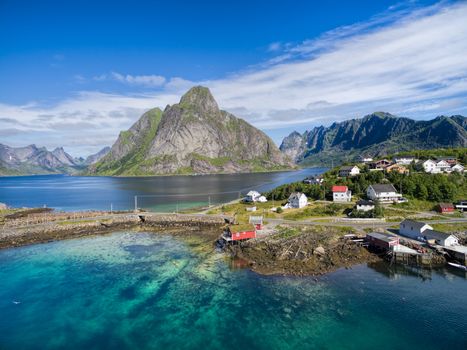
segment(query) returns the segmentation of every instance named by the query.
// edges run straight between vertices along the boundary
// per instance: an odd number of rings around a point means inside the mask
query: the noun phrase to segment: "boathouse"
[[[455,210],[455,208],[453,204],[451,203],[439,203],[436,209],[437,209],[437,211],[444,214],[445,213],[453,213]]]
[[[366,240],[368,243],[370,248],[375,248],[379,250],[389,250],[393,247],[399,245],[399,238],[396,236],[389,235],[384,233],[372,232],[373,233],[368,233],[366,236]]]
[[[255,228],[253,224],[247,223],[249,224],[243,224],[229,225],[226,239],[229,240],[234,241],[238,241],[247,239],[256,238],[256,232]]]
[[[405,236],[410,238],[417,239],[424,236],[424,232],[427,230],[433,230],[433,227],[425,223],[406,219],[400,223],[399,233]]]

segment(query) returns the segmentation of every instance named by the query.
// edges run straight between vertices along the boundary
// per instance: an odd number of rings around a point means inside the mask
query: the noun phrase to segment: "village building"
[[[360,156],[359,159],[362,163],[368,163],[373,162],[373,158],[367,155],[362,155],[364,156]]]
[[[370,170],[377,170],[381,171],[385,169],[388,166],[392,164],[391,161],[390,161],[386,159],[382,159],[374,162],[370,164]]]
[[[254,202],[258,201],[258,200],[261,196],[262,195],[258,192],[253,190],[248,192],[244,200],[246,202]]]
[[[452,166],[456,164],[457,164],[457,159],[456,157],[448,156],[446,157],[440,157],[436,158],[437,162],[442,161],[446,162],[448,165]]]
[[[356,176],[356,175],[360,174],[360,169],[356,166],[344,166],[340,168],[339,172],[339,176],[342,177]]]
[[[445,213],[451,213],[455,212],[455,206],[451,203],[439,203],[436,208],[437,211],[444,214]]]
[[[335,185],[333,186],[332,187],[333,197],[333,201],[336,202],[350,202],[352,197],[351,191],[349,190],[347,186],[341,186]]]
[[[246,224],[242,224],[230,225],[227,230],[224,234],[224,239],[229,242],[230,241],[239,241],[249,239],[256,238],[256,231],[254,225],[250,223]]]
[[[373,184],[368,187],[366,193],[369,199],[383,203],[398,202],[402,197],[402,195],[396,192],[396,190],[392,184]]]
[[[305,207],[308,203],[308,199],[307,199],[306,195],[300,192],[294,192],[289,196],[288,201],[286,208],[301,208]]]
[[[454,235],[434,230],[430,229],[423,231],[423,238],[428,242],[432,244],[437,244],[443,246],[454,246],[459,245],[458,238]]]
[[[438,172],[450,172],[451,170],[451,166],[448,162],[444,160],[441,160],[436,163],[436,167],[438,168]]]
[[[324,180],[323,176],[319,175],[317,176],[312,176],[308,177],[303,180],[303,183],[308,184],[316,184],[321,185],[324,181]]]
[[[394,157],[393,159],[396,164],[403,165],[409,165],[415,162],[415,163],[418,162],[418,159],[412,156],[397,156],[399,157]]]
[[[423,168],[426,173],[438,173],[440,172],[436,162],[430,159],[425,161],[422,164]]]
[[[362,199],[356,202],[356,210],[359,211],[367,212],[375,209],[375,203],[371,200],[366,200]]]
[[[461,211],[463,211],[461,212],[467,211],[467,200],[463,200],[459,201],[456,205],[456,208]]]
[[[265,203],[267,202],[267,198],[265,196],[261,195],[262,196],[258,197],[257,201],[261,203]]]
[[[451,167],[451,172],[456,172],[463,173],[464,171],[464,166],[460,164],[456,164]]]
[[[408,174],[409,172],[409,168],[408,170],[405,166],[398,164],[393,164],[386,167],[385,170],[387,173],[396,172],[400,174]]]
[[[410,238],[417,239],[424,236],[424,232],[428,230],[433,230],[433,227],[425,223],[421,222],[414,221],[412,220],[406,219],[400,223],[399,232],[402,235]]]
[[[255,229],[258,230],[262,230],[263,226],[263,216],[250,216],[249,219],[249,223],[254,225]]]
[[[372,248],[385,251],[389,250],[393,247],[397,246],[401,243],[400,242],[398,237],[382,233],[373,232],[367,234],[365,239],[368,243],[369,247]]]

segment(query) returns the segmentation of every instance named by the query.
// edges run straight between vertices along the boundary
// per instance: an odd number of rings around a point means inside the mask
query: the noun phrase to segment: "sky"
[[[416,119],[431,119],[439,115],[467,114],[467,1],[461,1],[276,1],[207,1],[46,1],[0,0],[0,143],[16,147],[34,144],[52,149],[61,146],[73,156],[86,156],[112,144],[121,130],[128,129],[146,109],[177,103],[184,92],[194,85],[209,86],[220,107],[246,120],[270,135],[277,144],[293,130],[301,132],[319,125],[326,125],[380,111]]]

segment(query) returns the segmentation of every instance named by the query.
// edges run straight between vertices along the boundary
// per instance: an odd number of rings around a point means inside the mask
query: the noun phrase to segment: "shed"
[[[228,228],[230,235],[230,237],[232,241],[236,241],[254,238],[256,238],[256,231],[253,225],[249,223],[250,224],[244,224],[230,225]]]
[[[439,203],[436,209],[437,209],[438,212],[443,213],[453,213],[455,210],[455,208],[453,204],[451,203]]]
[[[446,233],[430,229],[424,231],[423,236],[428,242],[432,240],[437,244],[448,247],[453,246],[455,246],[459,244],[458,239],[457,237],[451,234]]]
[[[263,226],[263,216],[250,216],[249,219],[249,223],[254,225],[255,229],[257,230],[261,230]]]
[[[423,233],[427,230],[433,230],[433,227],[425,223],[406,219],[400,223],[399,233],[410,238],[416,239],[420,237],[423,237],[425,235]]]
[[[370,247],[375,248],[382,250],[388,250],[395,246],[399,245],[399,238],[396,236],[394,236],[386,234],[374,232],[366,234],[366,240],[369,244]]]

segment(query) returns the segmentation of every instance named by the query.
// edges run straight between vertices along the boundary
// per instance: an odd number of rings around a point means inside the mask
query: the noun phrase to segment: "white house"
[[[433,227],[425,223],[415,221],[407,219],[400,223],[399,233],[407,237],[415,239],[419,238],[424,236],[424,232],[428,230],[433,230]]]
[[[332,187],[333,197],[333,201],[336,202],[350,202],[352,197],[351,191],[349,190],[347,186],[340,186],[336,185]]]
[[[417,161],[419,160],[412,156],[401,156],[397,157],[394,157],[394,161],[396,164],[405,165],[409,165],[413,162],[419,162]]]
[[[451,171],[453,172],[457,172],[462,173],[464,172],[464,166],[460,164],[455,164],[455,165],[451,167]]]
[[[426,160],[426,161],[422,163],[423,168],[426,173],[439,173],[439,169],[436,162],[432,160]]]
[[[382,203],[397,202],[402,198],[402,195],[396,192],[396,190],[392,184],[373,184],[368,187],[366,193],[368,198],[372,200],[382,202]]]
[[[437,167],[439,172],[449,172],[451,170],[451,166],[448,162],[444,160],[441,160],[436,163],[436,167]]]
[[[360,174],[360,169],[356,166],[344,166],[340,168],[339,172],[339,176],[341,177],[345,177],[354,176]]]
[[[423,238],[429,241],[433,240],[437,244],[443,246],[454,246],[459,245],[458,239],[456,236],[446,233],[430,229],[423,231]]]
[[[375,204],[373,201],[369,200],[362,200],[364,199],[357,201],[356,206],[356,210],[359,211],[363,211],[365,212],[370,211],[375,209]]]
[[[267,198],[265,196],[261,195],[262,196],[258,197],[257,201],[261,203],[265,203],[267,202]]]
[[[261,196],[262,195],[258,192],[253,190],[248,192],[244,200],[246,202],[254,202],[258,201],[258,200]]]
[[[308,202],[306,195],[300,192],[294,192],[289,196],[288,201],[286,208],[302,208],[306,206]]]
[[[359,158],[361,162],[366,163],[372,162],[373,160],[373,158],[369,156],[360,156]]]

